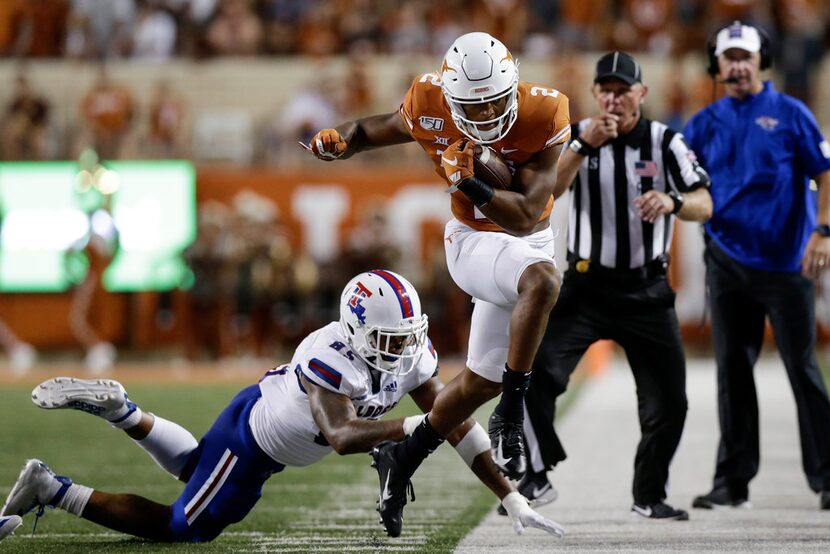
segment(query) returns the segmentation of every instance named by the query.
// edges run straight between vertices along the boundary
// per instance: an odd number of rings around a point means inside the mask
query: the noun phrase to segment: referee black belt
[[[635,268],[612,268],[603,266],[593,260],[580,258],[568,251],[567,260],[569,264],[569,270],[578,274],[595,277],[606,281],[627,284],[649,281],[666,276],[669,260],[669,256],[665,254],[658,257],[643,266]]]

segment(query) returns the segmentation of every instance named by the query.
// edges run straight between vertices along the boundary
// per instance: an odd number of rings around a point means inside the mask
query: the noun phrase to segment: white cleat
[[[0,517],[0,541],[13,534],[16,529],[22,524],[22,518],[16,515]]]
[[[56,476],[42,461],[35,459],[29,459],[25,465],[4,504],[0,515],[5,516],[15,515],[21,516],[37,508],[41,508],[45,506],[54,506],[64,495],[66,491],[72,483],[70,479],[60,476]]]
[[[86,380],[67,377],[58,377],[43,382],[33,389],[31,398],[34,404],[45,409],[75,409],[99,416],[113,423],[124,419],[135,410],[135,404],[129,401],[124,387],[116,380],[102,379]]]

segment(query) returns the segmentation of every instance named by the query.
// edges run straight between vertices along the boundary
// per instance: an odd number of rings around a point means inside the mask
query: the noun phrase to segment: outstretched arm
[[[510,483],[497,469],[491,458],[489,448],[489,438],[485,436],[487,440],[478,448],[479,452],[474,449],[472,454],[467,455],[459,450],[459,452],[479,479],[483,483],[494,492],[500,500],[515,489]],[[410,392],[410,395],[422,411],[429,412],[432,408],[435,399],[443,386],[437,377],[433,377],[416,389]],[[452,446],[457,448],[470,431],[475,433],[476,422],[472,418],[468,418],[454,429],[447,439]]]
[[[356,153],[375,148],[414,141],[398,111],[385,114],[381,114],[346,122],[333,129],[324,129],[320,131],[312,138],[309,146],[313,154],[320,159],[326,161],[349,158]]]
[[[447,439],[455,448],[481,482],[493,491],[501,501],[507,512],[514,530],[518,534],[523,534],[526,527],[538,528],[559,538],[564,537],[564,529],[555,522],[545,518],[529,507],[528,502],[497,469],[491,458],[489,439],[485,431],[472,418],[468,418],[453,430]],[[411,397],[424,412],[431,410],[434,401],[443,386],[436,376],[409,393]]]
[[[404,428],[407,420],[411,423],[414,418],[398,419],[383,421],[363,420],[357,417],[353,404],[347,396],[331,392],[310,382],[301,376],[304,387],[308,393],[312,416],[326,439],[338,454],[366,452],[383,440],[401,440],[405,437]],[[528,506],[527,502],[497,470],[489,454],[489,439],[484,431],[482,446],[471,450],[468,444],[466,452],[461,451],[468,434],[482,428],[470,418],[456,428],[448,438],[452,445],[459,448],[459,452],[480,480],[492,490],[503,502],[515,531],[521,535],[526,527],[536,527],[559,537],[565,533],[559,525],[542,517]],[[422,410],[427,411],[431,408],[438,393],[442,387],[437,378],[432,378],[410,394]],[[470,455],[478,450],[474,457]]]
[[[404,439],[403,419],[383,421],[365,420],[358,417],[350,398],[344,395],[335,393],[314,384],[301,375],[303,386],[307,392],[312,415],[326,440],[339,455],[369,451],[377,444],[385,440],[399,441]]]

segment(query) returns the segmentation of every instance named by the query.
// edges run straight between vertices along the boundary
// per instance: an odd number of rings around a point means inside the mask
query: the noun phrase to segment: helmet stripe
[[[377,275],[386,281],[392,288],[396,294],[402,311],[402,316],[405,318],[410,318],[415,316],[414,311],[410,297],[408,292],[403,284],[396,276],[389,272],[384,270],[373,270],[368,272]]]

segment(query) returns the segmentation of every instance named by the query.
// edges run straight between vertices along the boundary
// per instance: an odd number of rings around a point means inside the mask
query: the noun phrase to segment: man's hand
[[[653,190],[650,190],[644,194],[635,198],[632,203],[639,209],[639,215],[645,222],[654,223],[658,217],[671,213],[674,208],[674,202],[667,194]]]
[[[326,161],[331,161],[341,156],[345,151],[348,145],[346,141],[336,129],[323,129],[316,134],[311,140],[309,145],[312,153],[319,159]]]
[[[474,175],[473,163],[474,151],[474,143],[467,139],[459,139],[451,145],[442,153],[441,164],[450,183],[454,186],[466,179]]]
[[[502,499],[502,504],[506,510],[515,532],[520,535],[524,533],[525,527],[532,527],[540,529],[560,538],[564,537],[564,529],[553,521],[545,518],[529,507],[528,503],[526,498],[516,491],[509,494]]]
[[[614,139],[618,136],[618,124],[619,116],[609,113],[604,113],[599,116],[592,118],[587,128],[580,134],[579,138],[589,146],[595,148],[602,146],[606,141]]]
[[[802,274],[806,277],[814,280],[818,278],[822,272],[830,267],[830,237],[822,237],[816,233],[812,233],[807,244],[802,260]]]

